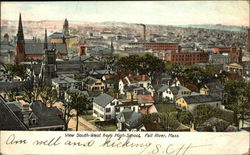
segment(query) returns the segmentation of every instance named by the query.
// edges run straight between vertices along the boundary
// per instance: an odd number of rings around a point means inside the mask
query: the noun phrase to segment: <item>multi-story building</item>
[[[172,62],[179,63],[187,65],[192,65],[198,63],[205,63],[209,61],[209,53],[207,52],[177,52],[179,53],[175,52],[170,52],[165,54],[165,60],[168,61]]]
[[[116,115],[115,108],[115,106],[120,104],[118,100],[111,96],[107,94],[103,93],[98,96],[94,98],[93,103],[93,116],[98,117],[96,118],[101,120],[99,121],[105,121],[113,119],[115,119]]]
[[[231,47],[218,47],[213,49],[215,54],[227,54],[229,56],[230,60],[230,62],[241,62],[242,58],[241,51],[242,50],[234,46],[229,46]]]
[[[172,52],[180,51],[181,49],[181,45],[180,47],[178,43],[173,43],[157,42],[127,42],[122,44],[135,47],[137,46],[140,47],[147,49],[156,50],[160,51],[159,50],[167,51],[165,50],[174,51]]]

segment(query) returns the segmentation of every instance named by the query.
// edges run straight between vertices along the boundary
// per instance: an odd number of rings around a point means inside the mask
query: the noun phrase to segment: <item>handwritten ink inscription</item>
[[[79,133],[76,134],[65,134],[65,139],[61,136],[56,136],[45,139],[43,139],[40,137],[36,139],[34,138],[29,141],[26,139],[19,138],[15,134],[11,134],[5,141],[6,145],[25,145],[40,146],[53,147],[62,145],[64,146],[77,147],[110,148],[110,150],[115,149],[121,148],[128,149],[126,148],[137,150],[136,154],[162,154],[171,155],[169,154],[178,155],[184,155],[190,152],[189,150],[201,147],[206,147],[210,145],[202,145],[198,146],[191,143],[183,144],[178,143],[178,144],[171,143],[171,140],[167,141],[170,143],[154,143],[150,142],[150,138],[148,140],[144,139],[138,141],[141,136],[140,134],[126,134],[128,135],[123,134],[119,135],[119,134],[96,134],[90,133],[92,134],[85,133],[83,134]],[[154,137],[158,137],[167,139],[169,137],[180,137],[177,135],[170,135],[166,134],[166,137],[164,134],[160,135],[154,135]],[[145,137],[152,137],[153,135],[146,134]],[[73,139],[70,137],[75,137]],[[137,137],[137,142],[136,140],[135,140]]]

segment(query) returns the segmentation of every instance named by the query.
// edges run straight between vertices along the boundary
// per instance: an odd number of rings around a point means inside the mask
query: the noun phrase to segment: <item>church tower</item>
[[[67,18],[66,18],[64,22],[63,29],[63,35],[65,36],[69,36],[69,24]]]
[[[22,21],[21,17],[21,13],[20,12],[19,19],[18,31],[17,36],[16,50],[15,57],[15,63],[17,63],[21,62],[25,60],[25,43],[23,31]]]
[[[45,36],[44,41],[44,45],[43,49],[48,49],[48,45],[47,36],[47,29],[45,29]]]

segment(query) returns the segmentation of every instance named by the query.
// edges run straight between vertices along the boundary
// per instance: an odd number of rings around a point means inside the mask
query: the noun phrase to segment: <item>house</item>
[[[115,106],[115,110],[116,114],[117,115],[126,108],[129,109],[134,110],[132,111],[138,112],[139,110],[139,106],[138,101],[133,101],[126,99],[119,99],[120,103],[121,102],[120,104]]]
[[[214,117],[209,118],[211,119],[206,120],[203,124],[204,128],[205,126],[205,131],[221,132],[224,132],[229,130],[230,122],[225,121],[225,120]],[[237,131],[237,129],[235,126],[235,131]]]
[[[137,95],[137,98],[139,106],[149,106],[153,105],[155,101],[154,100],[152,96],[150,95]]]
[[[148,77],[149,76],[143,75],[138,75],[128,74],[130,75],[123,77],[125,78],[120,79],[119,84],[118,90],[120,91],[120,94],[125,94],[124,89],[125,86],[129,86],[131,85],[139,87],[142,87],[146,89],[150,89],[150,91],[153,87],[151,86],[151,82]]]
[[[243,130],[246,129],[250,130],[250,117],[248,116],[243,119],[242,117],[239,121],[239,128]]]
[[[170,87],[167,85],[162,85],[162,87],[157,90],[159,91],[157,91],[160,97],[161,96],[163,98],[168,98],[171,102],[175,102],[176,98],[183,96],[186,96],[191,94],[191,91],[187,88],[181,85],[176,86],[172,86]]]
[[[99,60],[92,56],[84,55],[80,56],[77,56],[70,59],[69,61],[80,61],[83,67],[83,70],[86,72],[84,73],[89,73],[91,71],[97,70],[101,70],[105,68],[103,63]]]
[[[66,91],[70,88],[80,88],[81,86],[81,82],[69,77],[64,76],[60,76],[62,77],[54,78],[52,80],[52,86],[57,90],[58,98],[64,99],[66,97],[64,96]]]
[[[214,108],[221,108],[221,100],[220,98],[216,98],[210,95],[195,95],[191,96],[183,96],[177,99],[176,102],[177,107],[179,107],[192,113],[193,113],[196,108],[200,105],[209,105],[213,107]]]
[[[113,119],[115,119],[116,114],[115,110],[115,106],[120,104],[118,100],[111,96],[105,93],[101,93],[99,96],[95,97],[94,96],[93,103],[93,116],[94,116],[101,121],[107,121]]]
[[[110,70],[92,70],[94,71],[90,71],[89,74],[91,76],[96,78],[100,78],[99,79],[103,77],[101,76],[108,75],[115,75],[116,73],[114,71]]]
[[[2,96],[0,94],[0,130],[28,130],[27,126],[22,122],[24,121],[21,121],[11,109],[6,103],[6,102]]]
[[[0,94],[4,99],[9,101],[10,100],[15,100],[15,94],[16,94],[20,91],[22,90],[27,83],[27,81],[22,81],[20,82],[0,82]]]
[[[243,66],[237,63],[230,63],[232,64],[228,64],[224,65],[224,70],[231,73],[236,73],[240,75],[243,75]]]
[[[103,75],[101,79],[102,79],[102,80],[106,85],[106,89],[116,89],[114,90],[118,91],[119,75],[117,74],[111,74],[107,75]]]
[[[104,91],[106,87],[105,88],[105,84],[104,81],[103,83],[101,79],[97,79],[93,77],[89,76],[84,80],[85,89],[89,91]]]
[[[146,114],[158,113],[158,111],[153,103],[152,105],[142,106],[140,106],[140,108],[139,113]]]
[[[117,117],[117,125],[118,129],[116,130],[121,131],[146,131],[146,130],[143,124],[142,119],[142,114],[136,112],[131,110],[132,109],[125,108]]]
[[[133,85],[126,85],[124,88],[124,92],[127,99],[137,99],[137,94],[140,94],[145,91],[145,88],[139,86]]]
[[[209,82],[211,83],[207,83],[203,85],[200,89],[200,94],[209,95],[216,97],[220,97],[218,98],[223,99],[225,94],[224,94],[223,90],[224,92],[224,86],[221,84],[217,82]]]
[[[29,116],[29,130],[42,131],[62,131],[64,130],[64,126],[65,124],[62,118],[62,113],[55,107],[47,107],[46,104],[40,101],[36,101],[32,103],[31,103],[30,107],[32,110],[32,111]]]

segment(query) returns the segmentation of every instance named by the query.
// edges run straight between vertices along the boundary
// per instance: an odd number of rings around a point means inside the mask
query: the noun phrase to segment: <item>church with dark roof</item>
[[[50,40],[50,43],[48,43],[47,32],[46,28],[45,31],[45,35],[44,42],[42,42],[38,39],[34,39],[34,37],[32,41],[28,41],[24,39],[24,36],[22,22],[21,13],[19,16],[19,20],[17,37],[16,48],[15,59],[15,63],[18,63],[26,61],[33,61],[42,60],[43,58],[44,53],[45,49],[55,49],[56,53],[56,58],[60,59],[64,59],[67,58],[68,54],[68,50],[67,41],[68,36],[70,36],[68,30],[68,22],[64,23],[64,32],[60,39],[61,41]]]

